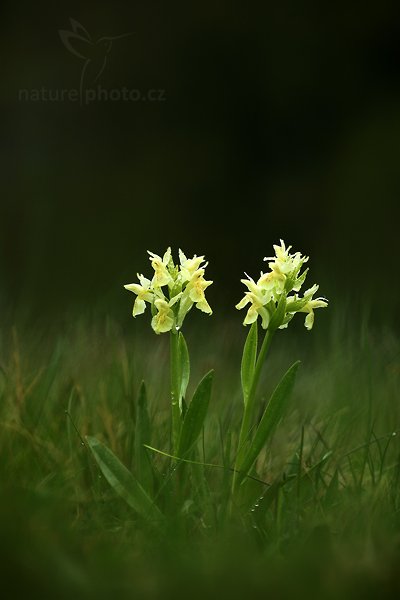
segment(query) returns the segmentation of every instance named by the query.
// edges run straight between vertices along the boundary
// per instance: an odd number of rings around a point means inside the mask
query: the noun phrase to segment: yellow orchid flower
[[[146,301],[150,303],[152,302],[154,297],[153,293],[151,289],[151,281],[142,275],[141,274],[137,274],[140,284],[135,283],[129,284],[124,285],[124,288],[134,293],[138,296],[135,300],[132,313],[134,317],[144,313],[146,306]]]
[[[314,308],[328,307],[328,303],[325,299],[319,298],[321,299],[316,299],[309,302],[300,312],[308,312],[305,321],[305,326],[307,330],[311,330],[313,326],[314,322]]]
[[[303,298],[299,298],[296,294],[287,298],[287,314],[284,321],[284,325],[280,328],[284,328],[294,315],[297,312],[303,312],[308,313],[304,323],[307,330],[311,330],[314,323],[314,309],[319,308],[323,308],[328,306],[328,300],[322,297],[313,299],[313,296],[320,287],[315,283],[311,288],[305,291]]]
[[[204,268],[195,271],[185,288],[180,303],[178,315],[178,326],[181,326],[186,315],[191,309],[194,303],[196,304],[196,308],[210,315],[212,314],[212,310],[205,297],[204,293],[206,288],[214,282],[208,281],[204,279]]]
[[[158,312],[154,316],[152,319],[151,325],[156,334],[164,333],[169,331],[173,328],[174,324],[174,314],[169,304],[166,300],[160,299],[155,300],[155,306]]]
[[[318,289],[319,285],[315,285],[304,293],[304,298],[307,298],[307,301],[304,305],[298,312],[303,312],[308,313],[305,319],[305,323],[304,324],[307,330],[311,330],[313,326],[314,322],[314,310],[318,308],[324,308],[328,306],[328,299],[321,297],[314,299],[311,298]]]
[[[155,287],[161,287],[167,285],[173,284],[173,279],[171,275],[168,270],[168,265],[170,261],[171,257],[171,248],[169,247],[162,258],[158,255],[148,250],[150,257],[151,264],[155,272],[152,281],[152,285]]]
[[[186,282],[191,280],[191,279],[195,273],[199,268],[201,264],[204,260],[204,256],[200,256],[194,255],[194,257],[190,259],[187,258],[181,249],[179,249],[180,269],[182,285]],[[203,268],[203,269],[207,266],[207,262]]]
[[[152,327],[157,334],[169,331],[174,327],[180,328],[186,315],[194,304],[200,310],[208,314],[212,314],[212,310],[205,297],[204,290],[214,282],[204,279],[205,269],[208,263],[204,263],[204,256],[198,256],[188,259],[181,249],[179,252],[180,263],[175,265],[171,256],[171,248],[168,248],[163,257],[148,251],[154,274],[152,279],[147,279],[142,275],[138,275],[139,283],[129,284],[124,287],[137,295],[133,309],[133,316],[141,314],[145,311],[146,302],[151,302],[153,309]],[[161,289],[168,284],[168,292]],[[174,304],[179,302],[173,311]]]
[[[312,299],[320,286],[314,285],[301,296],[297,294],[305,281],[308,269],[301,273],[301,268],[308,258],[300,253],[290,254],[291,246],[286,247],[282,239],[280,246],[274,244],[275,257],[267,257],[263,260],[272,260],[269,264],[271,270],[267,273],[261,273],[257,283],[250,277],[241,280],[248,289],[243,299],[236,305],[236,309],[241,309],[250,304],[247,314],[243,323],[247,325],[256,321],[259,314],[262,318],[262,327],[265,329],[269,327],[282,329],[287,327],[289,323],[296,313],[301,312],[307,313],[305,325],[308,330],[312,329],[314,321],[314,309],[328,306],[328,301],[324,298]],[[297,292],[293,295],[286,296],[291,291]]]
[[[214,281],[208,281],[204,279],[205,270],[203,268],[195,271],[192,276],[185,289],[185,293],[190,299],[194,303],[196,303],[196,307],[202,311],[208,314],[212,315],[212,310],[207,301],[204,293],[206,288],[210,286]]]
[[[270,301],[271,297],[270,293],[254,282],[252,278],[248,277],[248,279],[242,279],[241,281],[247,287],[249,291],[245,293],[244,298],[235,306],[239,311],[250,303],[251,305],[248,310],[245,318],[243,322],[244,326],[250,324],[256,321],[259,315],[262,317],[262,328],[267,329],[269,323],[270,317],[269,313],[265,305]]]
[[[274,245],[275,255],[274,257],[265,257],[263,261],[270,261],[269,266],[272,270],[276,270],[281,273],[287,276],[292,275],[297,275],[303,264],[308,261],[309,257],[305,256],[302,256],[300,252],[294,254],[290,254],[291,246],[286,247],[284,242],[281,238],[280,245]]]
[[[257,283],[260,288],[264,290],[272,293],[272,295],[277,295],[281,294],[284,290],[285,285],[286,277],[282,272],[275,268],[267,273],[262,273]]]
[[[167,332],[172,330],[175,326],[175,315],[172,308],[181,298],[182,294],[181,292],[168,301],[163,297],[159,297],[154,301],[154,305],[157,309],[157,313],[153,316],[151,324],[154,331],[158,334]]]

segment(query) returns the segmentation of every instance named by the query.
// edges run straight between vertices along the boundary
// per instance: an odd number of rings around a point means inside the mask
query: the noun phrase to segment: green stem
[[[170,337],[170,359],[171,381],[171,400],[172,422],[172,439],[173,453],[175,456],[178,449],[179,438],[181,425],[181,415],[179,403],[180,389],[180,372],[179,349],[179,339],[177,333],[171,332]]]
[[[236,487],[237,475],[236,471],[240,470],[240,467],[246,451],[248,439],[254,415],[254,409],[255,405],[256,393],[264,361],[272,340],[273,335],[273,331],[267,330],[259,353],[257,359],[255,369],[249,394],[244,410],[240,433],[239,437],[238,448],[235,464],[235,472],[233,478],[232,492],[234,492]]]

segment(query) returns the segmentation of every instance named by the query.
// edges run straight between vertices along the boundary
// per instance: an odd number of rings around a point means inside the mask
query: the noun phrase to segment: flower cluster
[[[140,274],[137,275],[139,282],[125,285],[126,289],[136,294],[133,310],[134,317],[145,312],[146,302],[150,304],[152,313],[152,328],[158,334],[178,329],[182,326],[183,320],[193,305],[202,311],[211,315],[212,311],[205,297],[205,289],[214,282],[204,279],[205,269],[208,263],[204,263],[204,256],[196,256],[188,259],[183,252],[179,249],[179,264],[175,265],[171,253],[171,249],[169,247],[162,258],[153,252],[148,251],[151,264],[154,270],[154,274],[151,280]]]
[[[313,298],[318,289],[319,285],[314,285],[300,297],[298,294],[306,278],[308,269],[300,273],[303,266],[308,260],[307,256],[302,256],[300,252],[290,254],[291,246],[286,248],[284,241],[280,239],[280,246],[274,244],[275,256],[263,258],[268,264],[270,271],[266,273],[261,272],[260,278],[256,282],[246,274],[247,279],[241,280],[248,290],[242,300],[236,305],[236,309],[241,309],[250,304],[244,321],[245,325],[254,323],[260,315],[263,328],[285,328],[297,312],[307,313],[305,321],[305,326],[308,330],[312,329],[314,321],[314,309],[327,307],[328,301],[324,298]]]

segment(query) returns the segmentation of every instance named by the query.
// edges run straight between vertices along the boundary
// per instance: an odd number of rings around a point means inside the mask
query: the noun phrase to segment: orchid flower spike
[[[152,280],[138,274],[139,283],[126,284],[124,288],[136,294],[133,310],[134,317],[143,313],[146,307],[146,302],[150,304],[152,313],[151,325],[156,334],[175,331],[181,327],[185,317],[194,305],[201,311],[211,315],[212,310],[205,296],[205,291],[213,282],[204,278],[205,270],[208,264],[203,256],[194,255],[193,258],[187,258],[183,251],[179,249],[179,264],[174,264],[170,247],[162,257],[148,250],[149,258],[154,272]]]
[[[291,246],[286,247],[285,242],[280,239],[280,245],[274,245],[275,257],[265,257],[263,261],[267,261],[270,271],[266,273],[261,272],[257,283],[250,277],[241,280],[248,290],[243,299],[235,306],[239,310],[250,304],[243,325],[251,324],[261,317],[261,324],[264,329],[286,328],[293,317],[298,311],[307,313],[305,324],[306,330],[311,330],[314,323],[314,309],[319,308],[324,308],[328,306],[328,300],[323,297],[312,299],[318,289],[318,285],[313,286],[300,297],[298,293],[305,281],[309,269],[301,272],[303,265],[310,259],[299,252],[290,254]],[[296,293],[289,297],[290,292]]]

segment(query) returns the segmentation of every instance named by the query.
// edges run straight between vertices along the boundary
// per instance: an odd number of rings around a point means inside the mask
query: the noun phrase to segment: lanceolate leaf
[[[180,398],[179,400],[182,412],[182,399],[185,399],[186,390],[187,388],[190,376],[190,362],[188,350],[186,342],[184,336],[180,331],[178,340],[179,348],[180,376]]]
[[[286,411],[288,401],[293,388],[297,371],[300,361],[296,361],[285,374],[271,396],[258,427],[254,438],[249,447],[245,456],[238,468],[240,472],[238,475],[238,483],[240,483],[251,468],[256,459]]]
[[[244,348],[243,353],[241,367],[241,378],[244,402],[245,406],[247,404],[247,400],[249,395],[253,379],[257,355],[258,333],[257,321],[252,324],[247,337]]]
[[[134,476],[120,461],[109,448],[93,437],[87,435],[86,440],[105,478],[114,490],[118,494],[139,514],[146,519],[160,522],[164,520],[164,516]]]
[[[181,431],[178,448],[178,456],[184,458],[186,453],[192,448],[198,437],[202,429],[207,412],[210,398],[214,371],[209,371],[200,382],[187,409]]]

